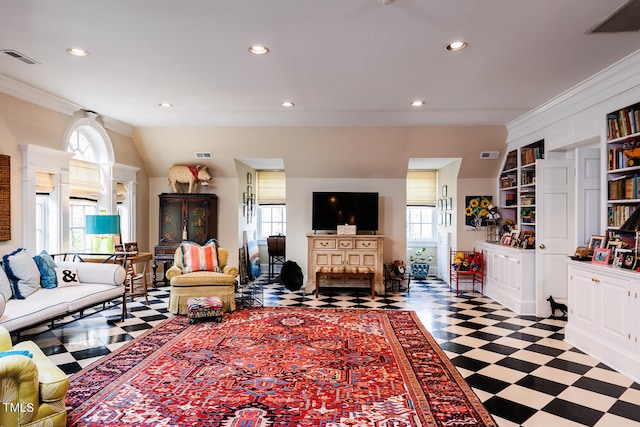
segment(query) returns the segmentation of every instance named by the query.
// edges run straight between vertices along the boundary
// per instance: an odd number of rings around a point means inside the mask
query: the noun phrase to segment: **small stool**
[[[189,323],[192,324],[199,319],[213,319],[219,322],[222,320],[223,312],[223,304],[219,297],[214,296],[210,297],[190,297],[187,302],[187,316],[189,319]]]

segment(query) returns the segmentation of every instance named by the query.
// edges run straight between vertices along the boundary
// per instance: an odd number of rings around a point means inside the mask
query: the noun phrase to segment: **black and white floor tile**
[[[417,312],[421,320],[493,415],[500,426],[551,427],[589,426],[606,427],[640,427],[640,385],[567,344],[563,340],[563,321],[517,315],[494,301],[475,292],[457,294],[450,292],[448,286],[435,278],[411,283],[410,289],[377,297],[373,300],[365,293],[323,289],[317,299],[314,295],[287,291],[277,284],[264,284],[264,306],[350,307],[385,309],[409,309]],[[33,339],[56,364],[69,374],[73,374],[121,346],[170,316],[167,307],[169,287],[161,287],[150,292],[150,303],[147,307],[140,299],[128,305],[129,317],[123,322],[119,321],[120,310],[118,306],[95,313],[78,320],[70,317],[53,329],[44,326],[21,333],[19,340]]]

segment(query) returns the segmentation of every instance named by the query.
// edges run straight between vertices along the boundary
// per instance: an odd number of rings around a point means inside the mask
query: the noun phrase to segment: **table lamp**
[[[120,215],[86,215],[86,235],[92,235],[90,250],[93,253],[105,253],[110,254],[114,252],[113,235],[120,233]]]
[[[640,207],[635,209],[629,218],[625,221],[623,225],[619,227],[619,231],[631,233],[635,233],[635,248],[634,252],[635,256],[638,256],[638,240],[640,233]]]

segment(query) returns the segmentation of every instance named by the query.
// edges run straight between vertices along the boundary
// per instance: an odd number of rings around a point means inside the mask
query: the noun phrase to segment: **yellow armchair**
[[[219,247],[217,253],[219,266],[223,272],[203,271],[198,271],[183,273],[183,255],[180,245],[176,250],[174,256],[174,265],[167,270],[166,276],[170,281],[170,295],[168,307],[169,311],[175,314],[186,314],[188,297],[199,297],[216,296],[220,298],[226,311],[232,311],[236,310],[235,293],[236,278],[239,272],[238,267],[227,264],[229,255],[228,249]]]
[[[0,425],[7,427],[27,426],[31,427],[58,426],[62,427],[66,426],[66,411],[65,398],[69,383],[67,375],[48,359],[35,343],[30,341],[22,342],[12,346],[11,336],[4,327],[0,326],[0,352],[21,351],[27,350],[33,357],[21,355],[11,355],[0,357]]]

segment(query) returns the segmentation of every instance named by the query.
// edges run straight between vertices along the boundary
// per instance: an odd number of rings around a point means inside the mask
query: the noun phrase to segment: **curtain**
[[[406,183],[407,189],[407,205],[412,206],[435,206],[437,197],[437,190],[436,186],[437,176],[437,171],[432,171],[422,170],[420,171],[408,171]]]
[[[258,204],[286,204],[286,186],[285,171],[265,171],[261,170],[257,172],[257,194]]]
[[[70,183],[71,196],[82,197],[99,197],[104,191],[101,182],[101,177],[99,165],[95,163],[71,158],[70,163],[69,177]]]
[[[53,192],[55,187],[54,186],[54,182],[53,175],[50,173],[36,171],[36,192],[43,194],[49,194]]]

